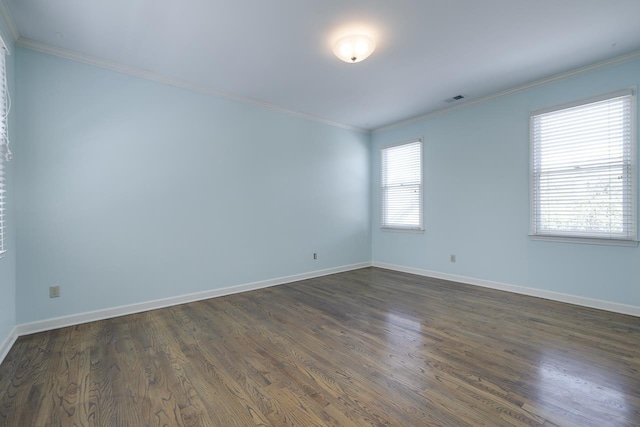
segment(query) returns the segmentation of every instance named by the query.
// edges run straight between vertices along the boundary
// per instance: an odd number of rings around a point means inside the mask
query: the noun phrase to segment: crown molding
[[[607,67],[635,60],[640,59],[640,51],[637,51],[576,69],[539,80],[518,86],[473,100],[453,106],[431,112],[372,130],[371,134],[377,134],[424,120],[494,100],[512,94],[522,92],[537,87],[585,73]]]
[[[640,50],[546,78],[518,86],[457,105],[437,110],[371,130],[333,121],[305,113],[287,109],[276,105],[248,98],[240,97],[217,91],[209,87],[198,85],[111,61],[106,60],[32,40],[20,36],[4,0],[0,0],[0,15],[5,21],[16,46],[90,65],[128,75],[188,90],[218,97],[301,118],[331,126],[368,135],[381,133],[431,118],[491,101],[509,95],[517,93],[599,69],[635,60],[640,59]]]
[[[0,0],[0,16],[5,24],[5,26],[9,32],[9,34],[14,42],[18,40],[20,36],[17,26],[9,9],[7,5],[5,0]]]
[[[370,130],[332,121],[312,115],[280,107],[276,105],[247,98],[240,97],[217,91],[208,87],[194,84],[160,74],[147,71],[115,62],[102,59],[25,38],[19,37],[15,42],[16,46],[90,65],[128,75],[200,93],[214,96],[241,103],[252,105],[261,108],[320,123],[326,125],[365,134],[370,135]]]

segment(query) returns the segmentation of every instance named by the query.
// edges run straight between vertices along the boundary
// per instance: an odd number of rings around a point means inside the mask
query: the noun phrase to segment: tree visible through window
[[[531,164],[532,236],[542,236],[627,241],[637,241],[636,217],[636,192],[634,122],[635,98],[631,91],[625,91],[585,102],[531,113],[532,157]]]
[[[381,195],[382,215],[381,224],[382,228],[417,230],[422,230],[423,226],[422,211],[422,140],[415,140],[410,142],[383,148],[381,152]]]

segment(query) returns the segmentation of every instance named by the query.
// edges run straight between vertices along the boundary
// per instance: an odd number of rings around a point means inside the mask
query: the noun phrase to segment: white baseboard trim
[[[514,285],[481,279],[415,268],[379,262],[372,262],[372,266],[397,271],[428,277],[499,290],[561,302],[623,314],[640,317],[640,307],[602,300],[595,299],[552,291]]]
[[[18,337],[17,327],[14,327],[11,331],[9,335],[0,344],[0,365],[2,363],[12,347]]]
[[[66,316],[48,319],[17,325],[10,334],[0,345],[0,364],[19,336],[121,316],[228,295],[271,287],[313,278],[370,267],[376,267],[471,285],[500,290],[557,301],[624,314],[640,317],[640,307],[556,292],[451,274],[379,262],[365,262],[260,281],[239,285],[171,297]]]
[[[372,266],[370,262],[361,263],[314,271],[310,272],[239,285],[171,297],[127,305],[76,314],[21,324],[17,326],[17,335],[21,336],[64,327],[137,313],[218,297],[280,285],[363,268]]]

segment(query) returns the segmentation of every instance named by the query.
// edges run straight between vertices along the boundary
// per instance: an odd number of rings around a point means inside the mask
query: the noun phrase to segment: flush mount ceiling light
[[[344,62],[353,63],[359,62],[367,58],[375,50],[375,42],[369,37],[364,35],[356,34],[343,37],[336,42],[333,51],[336,56]]]

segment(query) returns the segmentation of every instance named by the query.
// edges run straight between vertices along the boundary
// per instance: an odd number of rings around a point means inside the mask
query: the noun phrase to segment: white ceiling
[[[640,0],[246,0],[5,0],[16,29],[17,44],[43,50],[85,55],[233,97],[240,98],[359,128],[374,129],[452,106],[444,100],[461,93],[469,101],[583,66],[640,50]],[[332,55],[332,43],[351,28],[371,34],[377,40],[377,49],[366,61],[347,65]]]

